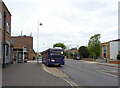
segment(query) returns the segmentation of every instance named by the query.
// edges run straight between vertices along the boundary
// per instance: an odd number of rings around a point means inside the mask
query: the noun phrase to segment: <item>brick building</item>
[[[14,59],[15,57],[18,61],[18,59],[23,59],[23,57],[26,58],[28,58],[28,60],[33,60],[35,58],[36,54],[33,48],[33,37],[29,36],[24,36],[26,35],[22,36],[13,36],[11,37],[14,44],[13,53]],[[24,55],[23,53],[24,50]]]
[[[106,43],[102,43],[100,44],[101,48],[101,51],[100,56],[103,58],[110,58],[110,42],[104,42]]]
[[[0,57],[4,65],[5,64],[11,63],[9,62],[13,60],[9,58],[11,58],[11,57],[10,53],[11,54],[12,47],[10,46],[12,45],[11,42],[11,14],[3,1],[0,1]]]
[[[118,53],[120,54],[120,47],[119,42],[120,44],[120,39],[115,39],[117,40],[108,41],[110,42],[102,43],[100,44],[101,48],[101,57],[104,58],[115,60],[118,58],[116,58]]]

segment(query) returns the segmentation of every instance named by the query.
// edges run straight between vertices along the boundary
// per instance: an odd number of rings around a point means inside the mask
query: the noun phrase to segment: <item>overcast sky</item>
[[[42,23],[43,25],[39,27],[39,51],[41,51],[53,46],[54,43],[59,43],[57,42],[63,43],[69,47],[73,47],[85,45],[85,47],[88,43],[89,39],[92,35],[100,33],[101,35],[101,42],[105,42],[119,38],[118,37],[118,0],[3,0],[7,6],[12,15],[12,35],[17,36],[21,34],[21,30],[23,31],[23,35],[29,35],[32,31],[32,35],[34,38],[34,49],[37,50],[37,40],[38,36],[37,35],[38,21]]]

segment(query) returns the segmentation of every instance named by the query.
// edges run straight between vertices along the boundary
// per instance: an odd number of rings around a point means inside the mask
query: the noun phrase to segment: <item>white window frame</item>
[[[6,30],[9,34],[10,32],[10,25],[7,21],[6,23]]]

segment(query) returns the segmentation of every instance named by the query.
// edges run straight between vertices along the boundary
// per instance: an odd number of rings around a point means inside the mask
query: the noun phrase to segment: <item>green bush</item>
[[[120,54],[117,55],[117,60],[120,60]]]

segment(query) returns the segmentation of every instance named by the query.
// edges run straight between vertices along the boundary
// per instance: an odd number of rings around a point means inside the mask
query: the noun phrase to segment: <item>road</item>
[[[61,68],[58,69],[62,71],[65,73],[70,76],[72,80],[73,80],[81,86],[118,86],[118,68],[106,66],[100,65],[98,65],[94,63],[88,61],[78,60],[66,60],[66,62],[65,66],[64,66]]]
[[[55,76],[48,73],[43,70],[41,65],[42,65],[41,63],[37,64],[36,62],[30,62],[26,63],[16,63],[6,67],[7,68],[3,69],[3,76],[2,74],[3,78],[2,85],[5,86],[70,86],[68,82],[67,84],[67,82],[63,80],[58,77]]]

